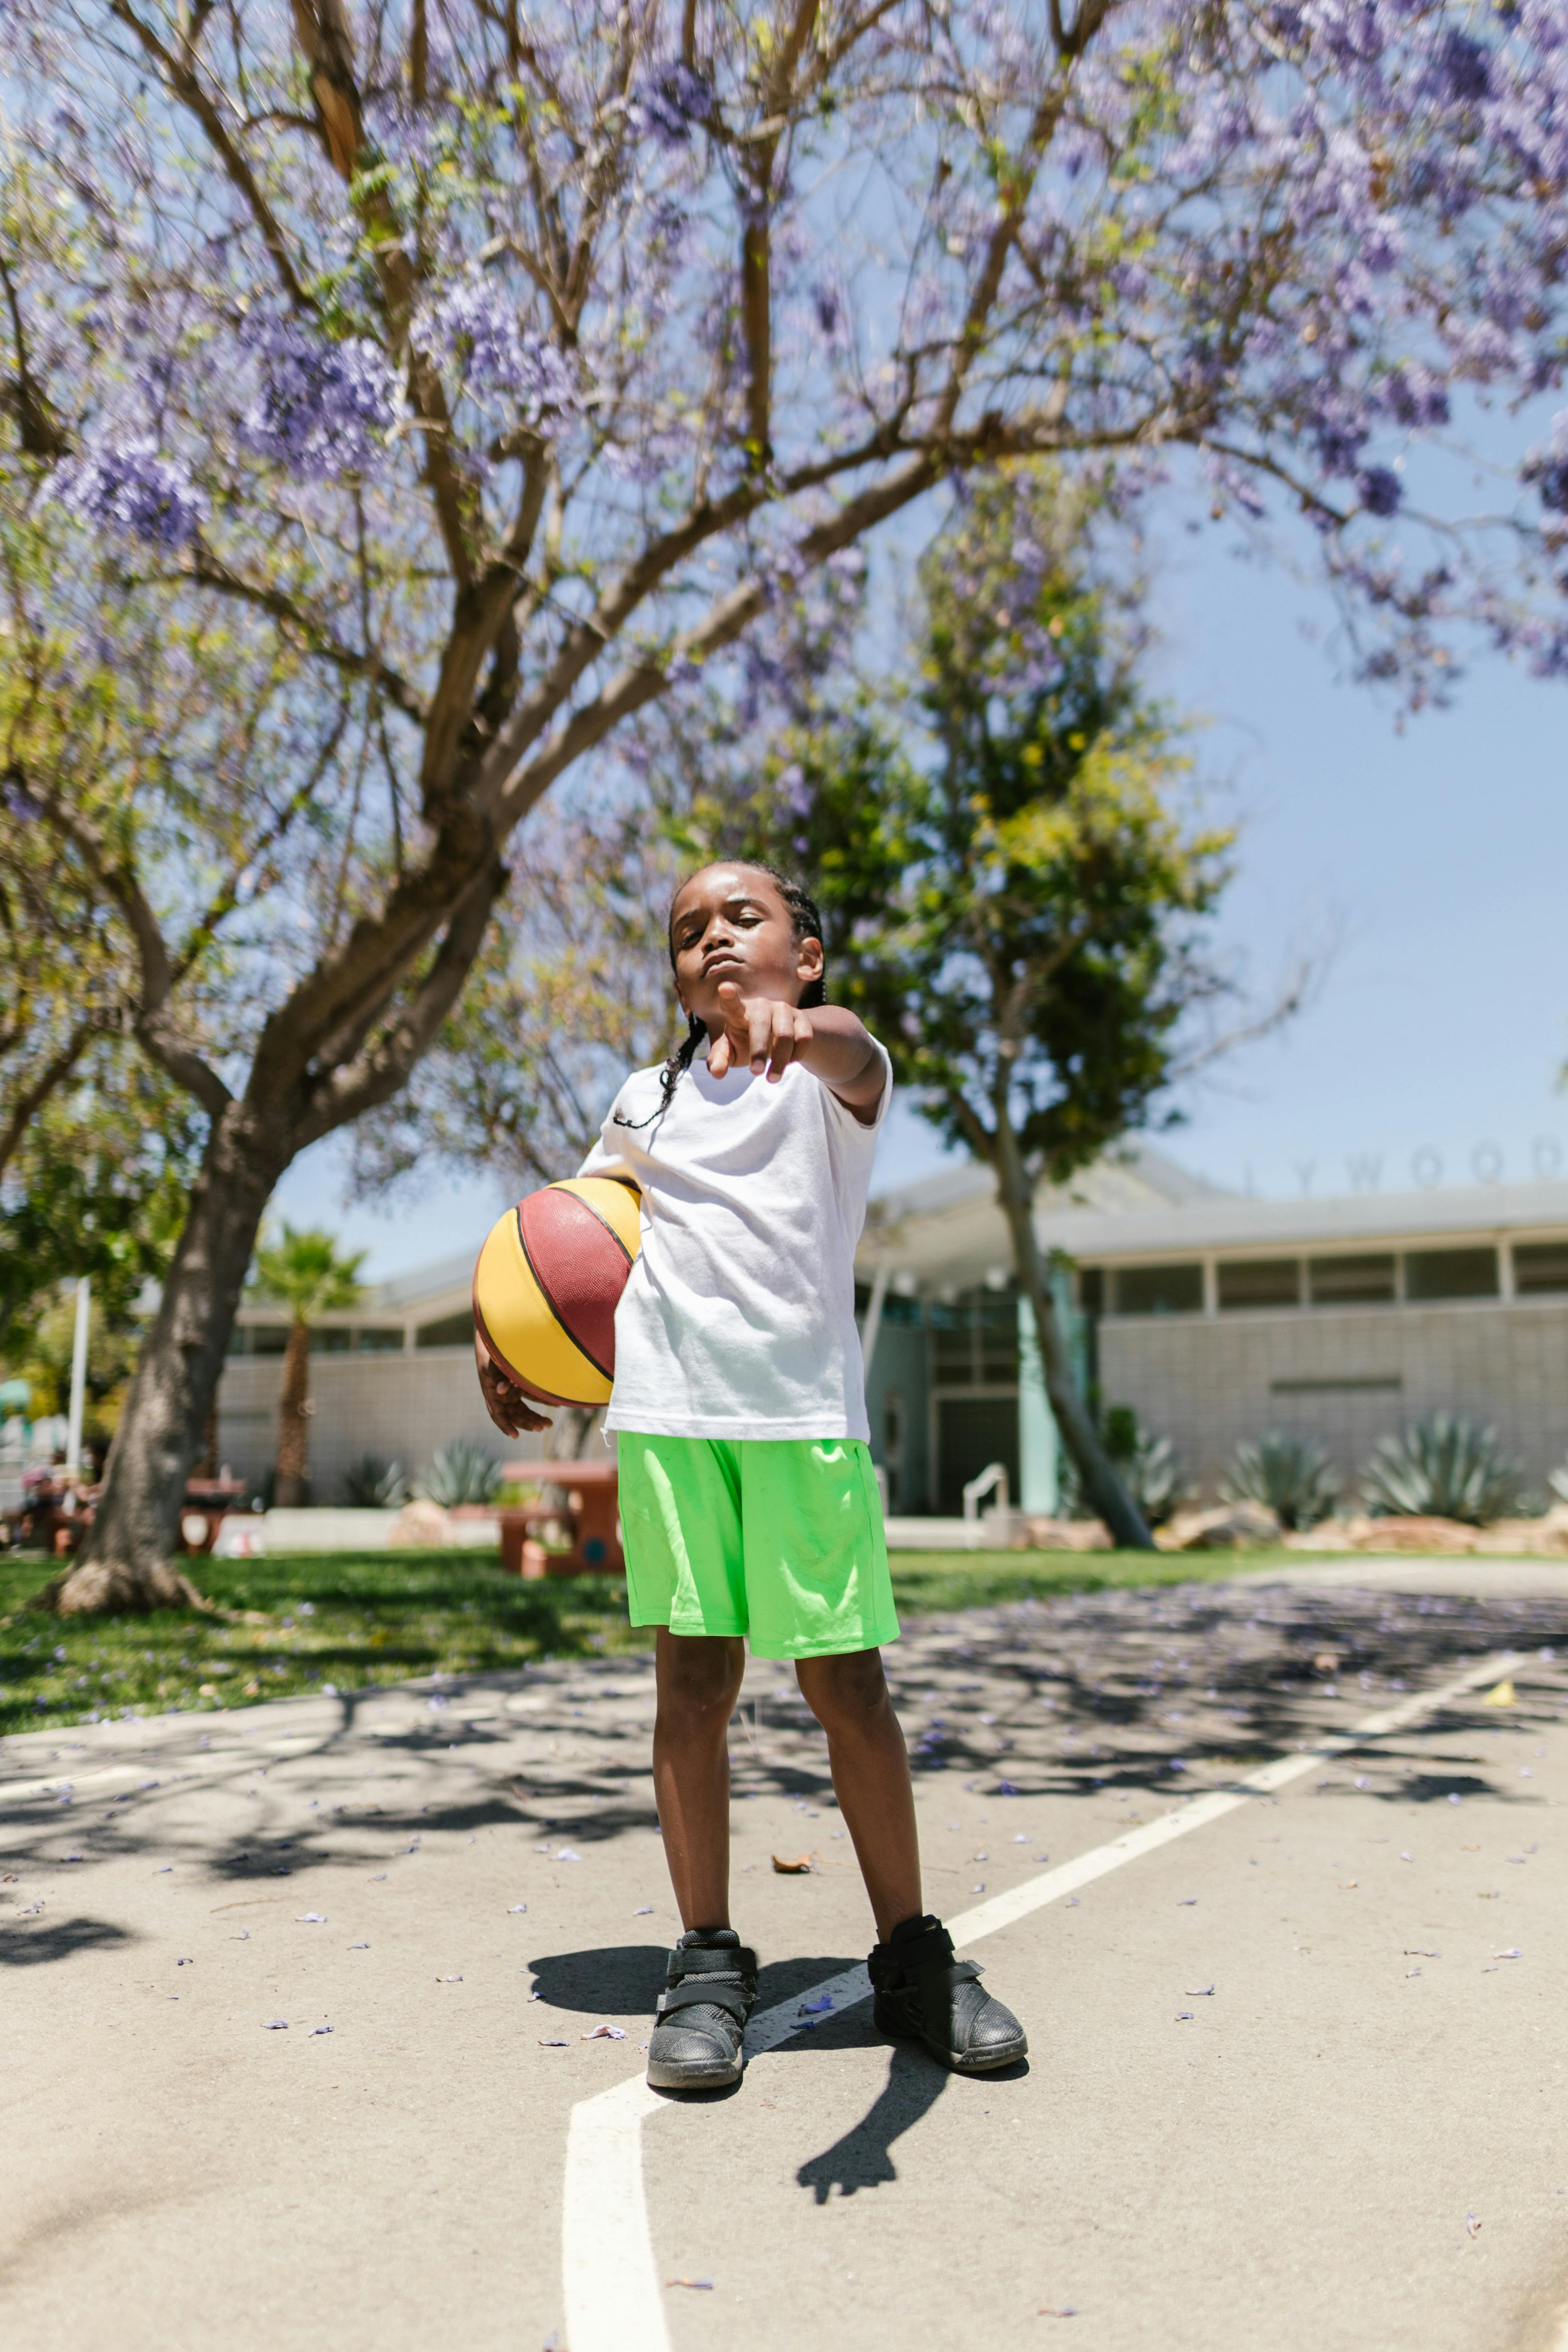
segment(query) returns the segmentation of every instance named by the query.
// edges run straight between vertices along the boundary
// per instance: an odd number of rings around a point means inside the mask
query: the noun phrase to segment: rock
[[[1310,1528],[1286,1531],[1282,1538],[1284,1545],[1290,1549],[1320,1553],[1352,1553],[1359,1548],[1354,1529],[1358,1523],[1329,1517]]]
[[[1558,1506],[1539,1518],[1500,1520],[1477,1532],[1476,1551],[1492,1555],[1568,1558],[1568,1507]]]
[[[445,1509],[431,1501],[417,1499],[400,1508],[388,1535],[389,1545],[396,1548],[417,1547],[448,1547],[455,1541]]]
[[[1110,1538],[1103,1524],[1097,1520],[1066,1520],[1028,1515],[1024,1521],[1027,1542],[1030,1548],[1047,1550],[1079,1552],[1111,1549]]]
[[[1279,1544],[1284,1532],[1277,1514],[1269,1507],[1248,1499],[1202,1510],[1185,1509],[1176,1512],[1156,1534],[1156,1543],[1163,1550],[1240,1549],[1254,1546]]]
[[[1451,1519],[1432,1516],[1390,1517],[1352,1523],[1356,1529],[1355,1549],[1362,1551],[1455,1555],[1469,1554],[1476,1549],[1480,1530]]]

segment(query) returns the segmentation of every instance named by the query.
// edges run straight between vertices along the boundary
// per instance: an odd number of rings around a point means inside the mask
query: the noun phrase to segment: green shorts
[[[666,1626],[677,1635],[748,1636],[752,1655],[780,1661],[873,1648],[899,1637],[879,1497],[867,1445],[848,1440],[730,1441],[622,1432],[618,1436],[619,1500],[632,1624]]]

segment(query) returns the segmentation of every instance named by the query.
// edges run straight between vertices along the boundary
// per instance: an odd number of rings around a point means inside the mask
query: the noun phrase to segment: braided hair
[[[794,940],[797,944],[809,937],[823,940],[822,918],[816,903],[804,883],[763,861],[736,860],[748,870],[763,873],[773,882],[791,917]],[[620,1113],[615,1114],[615,1122],[629,1129],[647,1127],[668,1110],[679,1078],[689,1069],[698,1049],[708,1034],[706,1024],[696,1014],[689,1014],[687,1036],[666,1058],[661,1073],[659,1103],[647,1118],[634,1123]],[[804,1011],[826,1004],[826,972],[806,984],[798,1002]],[[693,877],[688,875],[676,886],[666,921],[672,972],[676,963],[673,938],[673,910],[680,891]]]

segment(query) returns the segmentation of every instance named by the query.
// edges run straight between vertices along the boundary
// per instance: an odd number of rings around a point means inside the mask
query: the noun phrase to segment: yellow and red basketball
[[[526,1197],[497,1223],[483,1246],[474,1273],[473,1301],[477,1330],[498,1366],[531,1398],[546,1404],[598,1405],[608,1401],[615,1373],[615,1311],[640,1244],[640,1195],[636,1187],[617,1179],[594,1176],[559,1181]]]

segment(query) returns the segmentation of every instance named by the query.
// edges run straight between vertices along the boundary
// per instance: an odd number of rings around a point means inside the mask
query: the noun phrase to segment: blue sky
[[[1163,641],[1155,673],[1160,691],[1208,721],[1197,746],[1217,813],[1243,824],[1238,863],[1217,936],[1264,996],[1297,939],[1339,940],[1316,1002],[1284,1034],[1236,1056],[1183,1097],[1186,1124],[1161,1140],[1176,1158],[1216,1181],[1268,1196],[1341,1192],[1376,1181],[1384,1191],[1406,1188],[1416,1153],[1456,1184],[1493,1171],[1512,1181],[1550,1167],[1553,1149],[1568,1176],[1568,1097],[1556,1084],[1568,1053],[1568,922],[1564,917],[1568,687],[1536,682],[1496,658],[1479,658],[1459,687],[1455,708],[1395,725],[1395,704],[1338,678],[1326,596],[1279,567],[1230,553],[1222,531],[1170,532],[1154,573],[1153,612]],[[337,1147],[330,1140],[299,1161],[279,1188],[277,1213],[330,1226],[367,1252],[373,1279],[477,1243],[505,1203],[484,1174],[380,1208],[343,1206]],[[942,1157],[934,1134],[916,1115],[896,1105],[879,1152],[878,1188],[931,1170]]]

